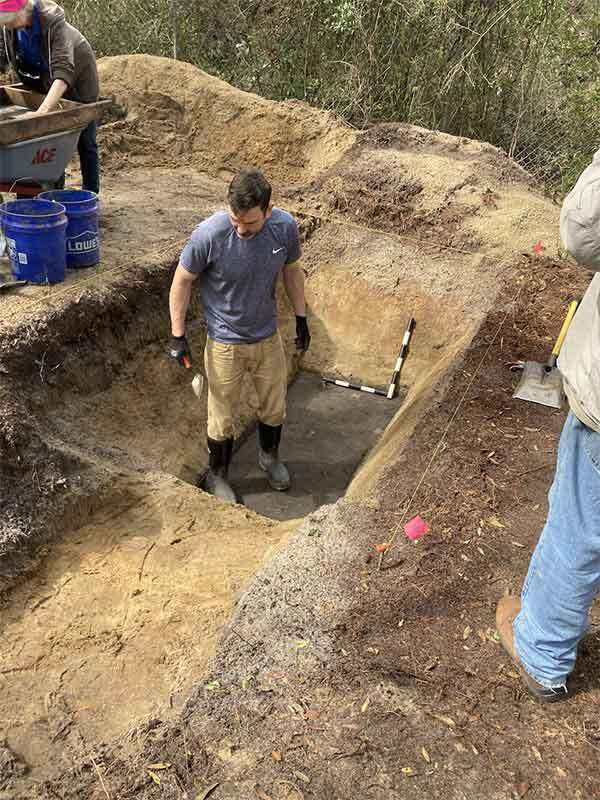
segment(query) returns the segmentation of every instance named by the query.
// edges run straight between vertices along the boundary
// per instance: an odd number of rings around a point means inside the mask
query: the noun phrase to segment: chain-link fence
[[[99,56],[141,52],[187,60],[243,89],[276,99],[298,98],[340,114],[351,123],[361,127],[373,121],[403,121],[490,142],[501,147],[553,189],[567,189],[595,151],[600,127],[600,8],[595,0],[415,0],[407,3],[396,0],[179,0],[64,0],[68,18],[87,35]]]

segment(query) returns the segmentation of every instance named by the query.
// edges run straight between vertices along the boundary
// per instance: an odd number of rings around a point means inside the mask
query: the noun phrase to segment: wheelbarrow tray
[[[23,109],[37,110],[44,99],[44,95],[25,89],[20,85],[0,86],[0,147],[16,144],[29,139],[38,139],[51,134],[84,129],[91,122],[100,118],[104,110],[113,105],[113,100],[102,100],[93,103],[85,104],[67,100],[61,100],[58,110],[34,117],[20,118]]]
[[[37,184],[41,186],[58,181],[64,172],[67,165],[76,148],[81,129],[77,129],[58,132],[24,140],[17,143],[5,146],[0,146],[0,184]],[[13,190],[18,192],[18,186]]]

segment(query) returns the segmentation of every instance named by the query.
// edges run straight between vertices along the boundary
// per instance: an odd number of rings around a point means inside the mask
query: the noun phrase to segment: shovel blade
[[[562,377],[556,366],[550,369],[544,365],[537,362],[526,362],[523,371],[520,381],[513,395],[514,398],[558,409],[562,408],[564,397]]]

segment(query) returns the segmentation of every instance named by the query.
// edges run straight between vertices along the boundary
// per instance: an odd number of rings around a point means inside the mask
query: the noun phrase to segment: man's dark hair
[[[244,169],[237,174],[231,182],[228,191],[228,202],[234,213],[246,213],[256,207],[260,207],[262,211],[266,212],[270,204],[272,188],[260,170],[256,169]]]

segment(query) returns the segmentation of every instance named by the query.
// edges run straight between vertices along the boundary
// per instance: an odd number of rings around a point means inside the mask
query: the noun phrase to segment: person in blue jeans
[[[587,630],[590,608],[600,588],[600,149],[562,204],[560,230],[563,244],[581,266],[596,272],[571,324],[558,361],[570,409],[559,443],[556,472],[549,496],[549,511],[546,523],[532,557],[520,598],[506,595],[497,606],[496,623],[502,644],[517,666],[529,691],[542,702],[553,702],[569,697],[568,679],[576,662],[578,644]]]

